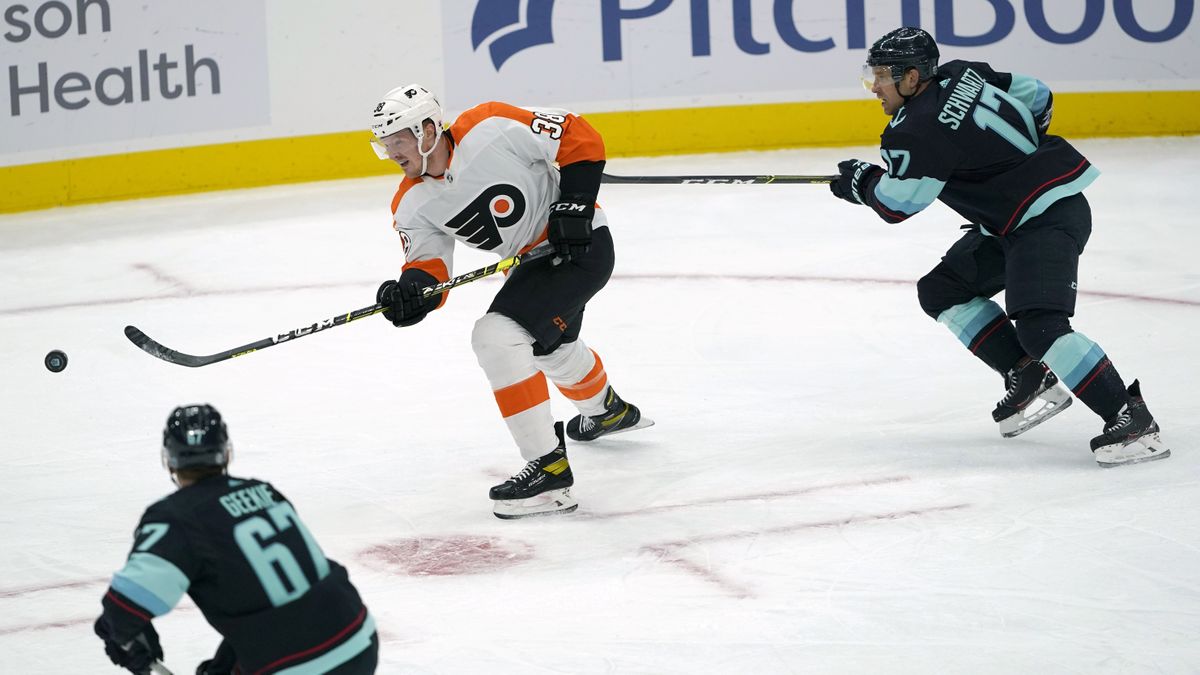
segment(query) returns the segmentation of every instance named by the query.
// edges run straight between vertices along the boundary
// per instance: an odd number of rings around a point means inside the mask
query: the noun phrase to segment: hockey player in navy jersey
[[[94,625],[112,662],[134,673],[147,673],[163,652],[151,620],[168,613],[187,592],[208,622],[224,637],[214,657],[201,663],[197,675],[268,673],[363,675],[375,672],[379,643],[373,620],[341,565],[326,557],[287,499],[269,482],[231,477],[226,471],[232,449],[221,415],[208,404],[177,407],[168,418],[163,434],[162,459],[180,489],[147,508],[135,532],[133,549],[102,599],[103,613]]]
[[[1016,436],[1067,408],[1072,399],[1059,382],[1104,420],[1102,432],[1090,441],[1096,461],[1106,467],[1169,457],[1136,380],[1127,388],[1101,346],[1070,327],[1076,304],[1078,259],[1091,233],[1091,211],[1082,192],[1100,172],[1066,140],[1048,133],[1053,109],[1052,94],[1044,83],[1031,77],[994,71],[987,63],[954,61],[940,65],[937,44],[925,30],[905,27],[890,32],[871,46],[862,78],[891,119],[880,137],[885,168],[855,159],[839,163],[839,179],[830,185],[834,195],[851,203],[865,205],[887,222],[899,223],[939,200],[968,220],[967,230],[930,273],[918,281],[918,299],[925,312],[948,328],[979,359],[1004,376],[1007,391],[992,413],[1004,437]],[[989,299],[1004,290],[1005,310]]]
[[[499,410],[526,464],[515,476],[489,490],[495,516],[507,519],[574,511],[578,504],[570,492],[574,478],[567,458],[565,437],[586,443],[607,435],[649,426],[652,422],[614,391],[599,355],[579,338],[587,304],[609,281],[616,257],[605,214],[596,204],[605,158],[603,140],[587,121],[565,110],[519,107],[499,102],[482,103],[461,114],[449,128],[443,129],[441,106],[430,90],[415,84],[390,90],[373,111],[371,127],[377,156],[394,161],[405,173],[392,202],[393,225],[404,249],[405,261],[398,279],[388,279],[378,289],[375,301],[388,306],[383,315],[399,328],[416,324],[446,302],[446,294],[425,299],[421,289],[449,279],[456,242],[505,257],[524,253],[540,245],[553,247],[556,255],[523,262],[512,272],[472,331],[471,344],[490,384]],[[554,422],[550,407],[548,380],[573,403],[578,413],[564,425]]]

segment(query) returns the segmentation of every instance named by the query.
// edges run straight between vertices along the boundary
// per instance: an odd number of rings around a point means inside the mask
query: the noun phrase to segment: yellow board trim
[[[0,168],[0,214],[58,206],[216,190],[348,178],[399,173],[392,163],[378,160],[367,146],[368,134],[357,131],[120,154]],[[852,101],[789,103],[587,114],[587,118],[604,137],[609,157],[668,155],[820,146],[875,145],[885,121],[877,101],[865,99]],[[1069,138],[1200,134],[1200,91],[1069,93],[1056,95],[1053,132]]]

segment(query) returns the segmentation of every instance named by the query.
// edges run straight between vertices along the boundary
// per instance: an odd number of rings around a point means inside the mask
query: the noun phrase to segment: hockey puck
[[[63,371],[67,367],[68,359],[66,354],[60,350],[52,350],[45,357],[44,362],[47,369],[55,373]]]

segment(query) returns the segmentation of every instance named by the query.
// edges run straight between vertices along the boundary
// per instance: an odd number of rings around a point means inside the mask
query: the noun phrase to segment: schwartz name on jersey
[[[972,223],[980,225],[985,234],[1004,236],[1045,211],[1055,201],[1082,192],[1100,173],[1065,139],[1044,133],[1050,117],[1051,93],[1043,82],[1027,76],[997,72],[984,62],[951,61],[939,67],[935,81],[898,110],[881,136],[881,154],[887,167],[874,186],[862,191],[863,201],[887,222],[901,222],[939,199]]]
[[[135,543],[124,568],[115,574],[103,601],[103,616],[117,642],[130,640],[143,631],[149,621],[170,611],[187,592],[210,624],[225,638],[220,651],[232,649],[242,673],[323,673],[356,657],[369,647],[375,632],[373,621],[342,565],[327,559],[286,498],[267,482],[221,475],[203,479],[168,496],[148,508],[135,531]]]
[[[415,267],[431,274],[440,282],[450,279],[455,240],[505,258],[525,251],[544,240],[550,205],[559,199],[559,172],[554,166],[605,160],[602,137],[584,119],[561,109],[524,109],[496,101],[475,106],[458,117],[447,132],[452,145],[449,166],[443,177],[404,178],[392,202],[393,226],[401,236],[406,258],[405,270]],[[596,229],[606,224],[604,215],[598,209],[593,220]]]

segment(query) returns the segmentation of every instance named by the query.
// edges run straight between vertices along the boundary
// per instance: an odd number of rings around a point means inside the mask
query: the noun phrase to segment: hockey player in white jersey
[[[390,90],[373,110],[372,129],[377,156],[396,162],[406,173],[392,201],[393,225],[400,236],[406,259],[400,279],[384,281],[375,300],[389,307],[383,314],[397,327],[412,326],[447,301],[447,294],[424,299],[421,288],[450,279],[455,241],[508,258],[548,241],[555,254],[516,266],[472,331],[472,347],[492,387],[498,407],[527,465],[519,473],[489,491],[498,518],[514,518],[576,510],[577,503],[570,493],[573,477],[566,454],[563,424],[553,421],[547,378],[574,404],[579,413],[566,424],[565,435],[576,441],[591,441],[605,435],[651,425],[637,407],[623,400],[610,385],[601,358],[578,338],[586,304],[608,281],[614,265],[613,245],[604,214],[595,205],[605,159],[602,137],[583,119],[564,110],[527,109],[493,101],[469,109],[443,130],[441,105],[428,89],[416,84]]]

